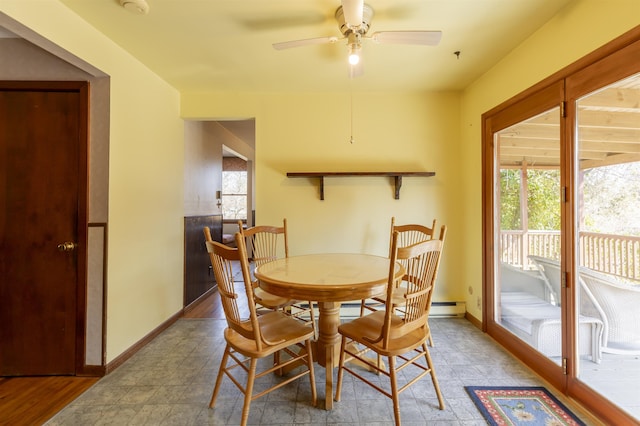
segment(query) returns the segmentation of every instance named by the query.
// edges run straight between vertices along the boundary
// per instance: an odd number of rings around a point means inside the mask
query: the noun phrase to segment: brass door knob
[[[59,251],[67,252],[75,250],[75,249],[77,246],[77,244],[73,242],[65,242],[57,245],[57,247]]]

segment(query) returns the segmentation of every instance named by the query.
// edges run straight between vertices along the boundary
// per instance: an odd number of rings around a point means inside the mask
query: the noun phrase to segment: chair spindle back
[[[421,241],[406,247],[398,247],[398,240],[401,232],[395,231],[392,240],[392,252],[390,262],[389,284],[387,291],[387,306],[394,306],[394,289],[395,285],[394,278],[395,262],[403,263],[406,271],[403,280],[407,283],[404,295],[404,305],[397,307],[400,309],[387,309],[385,315],[385,324],[380,337],[384,340],[383,346],[386,347],[389,340],[426,325],[431,305],[432,296],[437,275],[446,227],[442,226],[441,239]]]
[[[262,338],[258,322],[255,304],[253,297],[252,286],[249,272],[248,263],[244,241],[240,233],[235,234],[237,248],[232,248],[211,240],[209,228],[205,227],[206,244],[215,276],[225,316],[229,327],[244,337],[255,341],[257,351],[262,350]],[[243,283],[234,283],[234,265],[237,261],[242,271]],[[241,304],[246,302],[250,316],[242,315]],[[242,297],[240,291],[245,291]],[[240,289],[241,285],[245,288]]]
[[[283,240],[284,246],[284,256],[288,258],[288,248],[287,225],[285,218],[282,227],[270,226],[265,225],[261,226],[255,226],[244,230],[240,221],[239,224],[240,232],[244,238],[247,250],[251,255],[257,267],[267,262],[274,260],[278,258],[278,248],[281,240]]]

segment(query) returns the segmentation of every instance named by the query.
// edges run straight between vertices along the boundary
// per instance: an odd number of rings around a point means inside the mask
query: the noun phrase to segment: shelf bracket
[[[400,199],[400,189],[402,185],[402,176],[400,175],[396,175],[395,177],[394,175],[395,181],[395,198],[396,200]]]
[[[319,179],[319,186],[320,196],[320,200],[324,200],[324,176],[320,176]]]

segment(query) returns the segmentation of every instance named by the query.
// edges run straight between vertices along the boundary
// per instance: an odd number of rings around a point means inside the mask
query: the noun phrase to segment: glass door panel
[[[577,191],[576,236],[577,240],[578,314],[579,379],[638,419],[640,419],[640,295],[640,73],[581,97],[576,103],[577,150],[576,173]]]
[[[496,236],[494,298],[494,321],[558,365],[562,365],[562,299],[560,266],[561,244],[560,165],[560,108],[556,107],[536,116],[510,126],[494,134],[495,160],[495,224]]]

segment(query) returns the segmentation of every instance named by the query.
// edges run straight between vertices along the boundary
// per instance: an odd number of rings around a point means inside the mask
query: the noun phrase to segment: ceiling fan
[[[383,44],[408,44],[434,46],[438,44],[442,36],[442,31],[385,31],[375,32],[370,35],[368,33],[374,13],[373,8],[362,0],[341,0],[341,4],[336,11],[335,15],[342,37],[332,36],[305,39],[274,43],[273,47],[278,50],[311,45],[333,43],[346,38],[349,55],[349,71],[352,78],[363,74],[363,70],[360,58],[363,40],[370,40]]]

